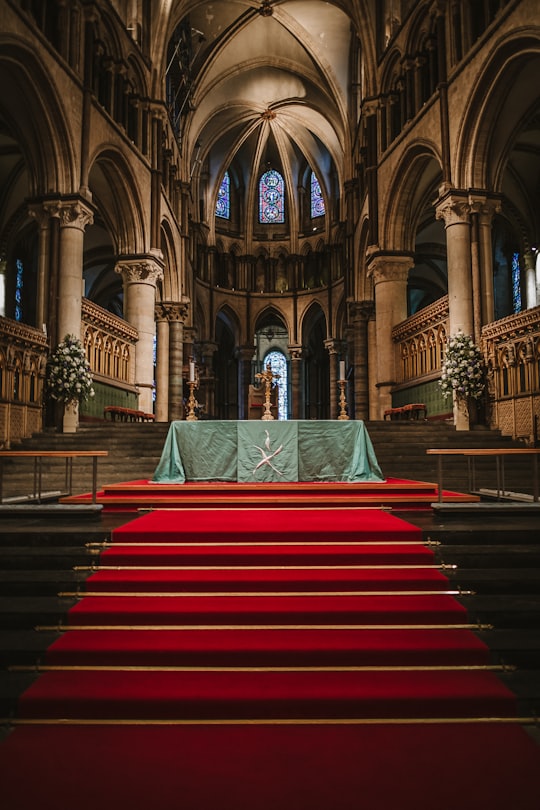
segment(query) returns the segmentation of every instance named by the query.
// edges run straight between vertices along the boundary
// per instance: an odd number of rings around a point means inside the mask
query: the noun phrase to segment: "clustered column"
[[[369,383],[368,372],[369,366],[368,343],[368,322],[373,310],[373,303],[369,301],[351,303],[349,311],[349,315],[353,328],[353,350],[355,419],[369,420]]]

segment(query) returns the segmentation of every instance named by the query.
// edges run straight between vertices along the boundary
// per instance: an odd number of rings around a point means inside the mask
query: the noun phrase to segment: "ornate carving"
[[[83,322],[104,330],[114,336],[130,342],[134,344],[138,339],[138,331],[126,321],[116,316],[88,299],[82,299],[82,318]]]
[[[398,342],[412,336],[419,334],[424,331],[426,327],[444,323],[446,324],[449,314],[449,309],[448,296],[444,296],[393,328],[392,333],[392,338],[394,342]]]
[[[52,217],[59,218],[61,227],[72,227],[84,231],[86,226],[93,223],[94,217],[92,209],[80,199],[74,200],[59,200],[43,202],[43,209]]]
[[[469,218],[471,211],[471,205],[468,198],[453,192],[440,200],[436,207],[435,211],[436,219],[443,219],[446,227],[457,224],[469,224]]]
[[[137,283],[144,282],[156,286],[157,282],[163,277],[163,265],[157,261],[155,257],[139,257],[131,259],[122,259],[118,261],[115,267],[115,272],[121,274],[124,281],[130,283]]]
[[[157,319],[170,322],[180,322],[184,324],[189,312],[189,308],[187,303],[179,302],[161,302],[156,305],[155,311]]]

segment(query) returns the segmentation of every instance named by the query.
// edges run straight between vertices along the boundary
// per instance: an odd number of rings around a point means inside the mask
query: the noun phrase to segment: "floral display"
[[[73,335],[67,335],[50,357],[47,364],[47,390],[50,397],[64,403],[80,403],[94,396],[91,371],[81,342]]]
[[[465,399],[469,398],[476,399],[481,397],[485,387],[485,369],[483,357],[480,350],[475,344],[471,337],[460,331],[449,338],[443,363],[441,377],[439,382],[444,398],[451,396],[455,393],[456,397]]]

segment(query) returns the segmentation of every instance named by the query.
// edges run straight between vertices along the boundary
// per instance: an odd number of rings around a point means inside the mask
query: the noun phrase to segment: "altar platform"
[[[151,478],[106,484],[97,491],[96,501],[107,512],[134,512],[153,509],[274,508],[346,508],[429,509],[438,498],[437,483],[385,477],[378,463],[367,429],[362,421],[274,421],[218,421],[198,422],[176,421],[170,425],[159,462]],[[476,503],[479,497],[457,492],[443,491],[444,503]],[[88,502],[92,493],[62,497],[62,504],[82,504]]]

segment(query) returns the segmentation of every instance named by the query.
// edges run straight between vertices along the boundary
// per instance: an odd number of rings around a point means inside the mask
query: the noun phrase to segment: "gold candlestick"
[[[337,383],[340,390],[339,402],[340,408],[340,412],[337,420],[349,420],[349,417],[347,413],[346,397],[345,393],[346,381],[347,380],[341,379],[337,381]]]
[[[280,375],[272,373],[271,363],[267,363],[266,370],[255,375],[256,378],[264,381],[265,385],[265,394],[264,411],[261,419],[266,421],[275,419],[271,412],[271,386],[274,379],[279,379]]]
[[[197,421],[198,419],[195,413],[195,409],[198,408],[198,403],[194,395],[194,391],[198,384],[194,381],[189,381],[188,384],[190,390],[190,394],[186,406],[186,413],[187,411],[186,421]]]
[[[186,404],[186,413],[187,411],[186,421],[199,421],[194,411],[199,407],[193,391],[198,388],[199,380],[198,369],[193,357],[189,357],[189,379],[188,384],[190,392],[188,400]]]

